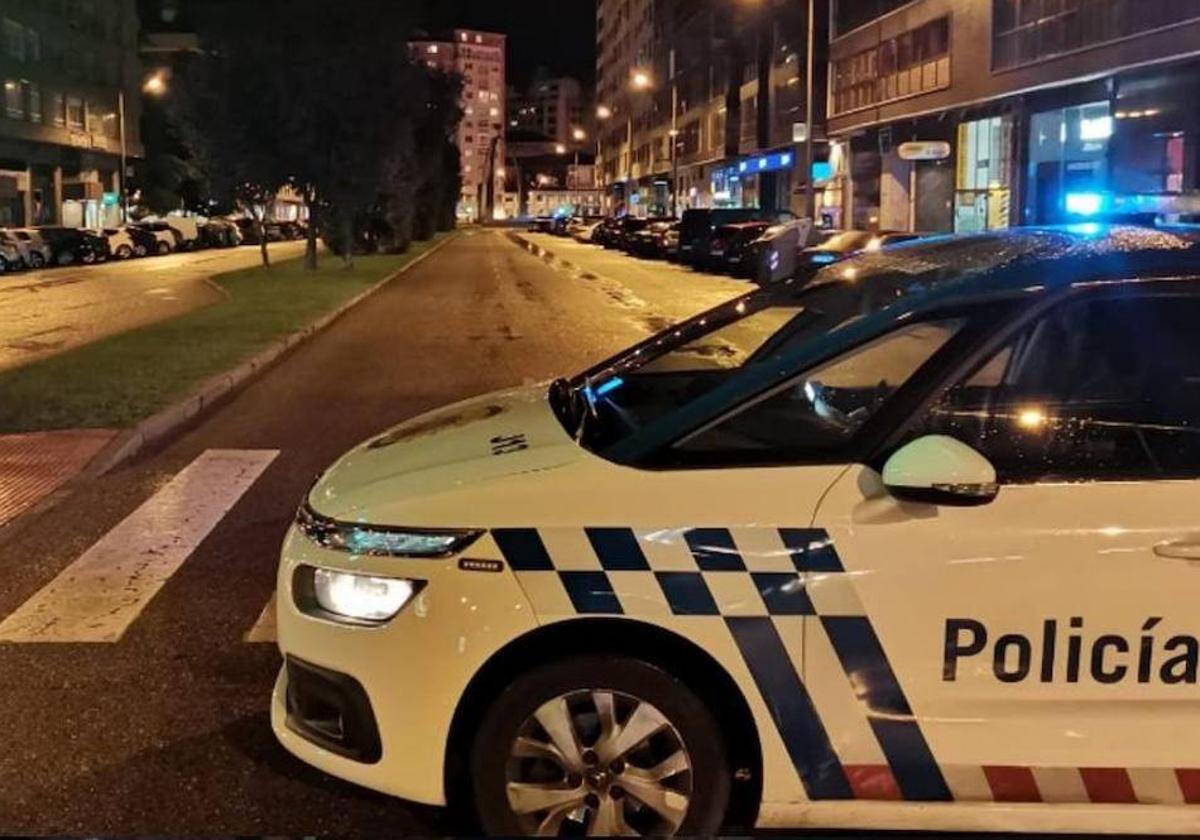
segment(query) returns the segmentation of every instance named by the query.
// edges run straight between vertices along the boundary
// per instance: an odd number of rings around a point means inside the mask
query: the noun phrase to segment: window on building
[[[25,29],[19,22],[6,18],[2,22],[4,52],[9,58],[18,61],[24,61],[26,57]]]
[[[993,0],[993,68],[997,70],[1011,69],[1075,50],[1190,21],[1200,19],[1200,0]]]
[[[82,98],[71,96],[66,98],[66,115],[67,125],[71,130],[80,131],[84,130],[85,124],[85,117],[84,104]]]
[[[1192,289],[1160,290],[1165,296],[1120,294],[1064,303],[1030,326],[944,396],[927,414],[918,433],[947,434],[977,449],[993,463],[1002,482],[1200,477],[1200,333],[1194,326],[1200,315],[1200,296]]]
[[[943,17],[918,28],[881,42],[878,46],[839,60],[833,63],[832,98],[835,113],[844,113],[877,104],[948,87],[950,83],[949,39],[950,18]]]
[[[41,60],[41,45],[39,33],[33,29],[26,26],[25,33],[25,47],[26,59],[31,62],[37,62]]]
[[[16,80],[5,80],[4,84],[5,104],[5,113],[7,117],[14,119],[22,119],[24,116],[24,106],[22,84]]]
[[[26,82],[25,87],[26,103],[28,118],[32,123],[39,123],[43,122],[43,117],[41,95],[40,87],[36,83]]]
[[[51,114],[51,120],[55,126],[61,127],[65,127],[66,123],[66,111],[65,98],[62,93],[53,93],[50,98]]]

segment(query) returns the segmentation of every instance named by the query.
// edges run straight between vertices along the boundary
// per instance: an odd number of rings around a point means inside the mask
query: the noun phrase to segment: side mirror
[[[884,467],[883,482],[890,493],[899,500],[949,506],[973,506],[986,504],[995,499],[999,491],[995,468],[983,455],[965,444],[949,436],[931,435],[914,440],[893,454]]]

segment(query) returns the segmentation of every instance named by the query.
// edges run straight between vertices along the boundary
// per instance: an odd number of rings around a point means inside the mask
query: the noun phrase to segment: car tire
[[[547,832],[557,834],[566,822],[572,833],[682,835],[716,835],[724,821],[730,801],[731,775],[723,738],[712,712],[685,684],[658,667],[634,658],[618,656],[586,656],[542,666],[513,679],[484,715],[470,754],[470,781],[478,823],[487,834],[511,836]],[[574,732],[581,751],[574,762],[550,758],[551,752],[529,747],[531,743],[551,741],[541,721],[564,723],[559,732]],[[652,722],[653,734],[626,745],[624,752],[615,752],[619,734],[637,715],[639,722]],[[575,795],[548,808],[538,809],[540,787],[554,795],[568,789]],[[672,772],[655,782],[645,771],[671,761]],[[528,810],[519,815],[511,797],[525,797]],[[605,717],[616,723],[602,728]]]
[[[80,259],[81,262],[86,265],[90,265],[95,264],[98,260],[96,255],[90,252],[84,254]]]
[[[171,247],[165,242],[159,241],[156,246],[156,253],[161,256],[162,255],[168,255],[171,251]]]
[[[31,268],[36,270],[45,266],[45,258],[39,253],[35,252],[30,254],[29,263]]]
[[[8,273],[11,269],[11,267],[7,260],[0,256],[0,274],[4,274]]]
[[[117,248],[114,255],[117,259],[122,260],[130,259],[133,255],[133,250],[127,245],[122,245]]]

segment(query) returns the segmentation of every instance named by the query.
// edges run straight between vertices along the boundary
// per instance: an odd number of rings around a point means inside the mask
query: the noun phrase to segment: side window
[[[951,435],[978,449],[993,462],[1002,482],[1200,477],[1200,300],[1200,296],[1124,296],[1065,302],[1033,324],[985,362],[963,382],[950,389],[924,417],[919,432]]]
[[[677,445],[678,450],[693,453],[723,453],[740,452],[781,459],[808,456],[844,446],[869,419],[958,333],[965,323],[961,318],[912,325],[894,331],[813,370],[768,397],[754,403],[709,429],[700,431]]]

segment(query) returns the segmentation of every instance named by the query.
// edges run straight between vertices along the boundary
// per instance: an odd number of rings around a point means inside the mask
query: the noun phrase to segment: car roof
[[[879,305],[820,336],[769,365],[743,369],[741,374],[613,447],[616,459],[649,451],[672,440],[676,423],[706,420],[787,379],[814,362],[880,334],[892,325],[953,306],[1008,296],[1064,290],[1076,283],[1153,277],[1200,276],[1200,227],[1153,227],[1089,224],[1059,227],[1025,228],[970,235],[947,235],[915,240],[860,255],[821,270],[810,282],[794,279],[771,284],[721,305],[716,312],[731,307],[754,311],[766,306],[793,306],[809,288],[847,282],[880,299]]]

